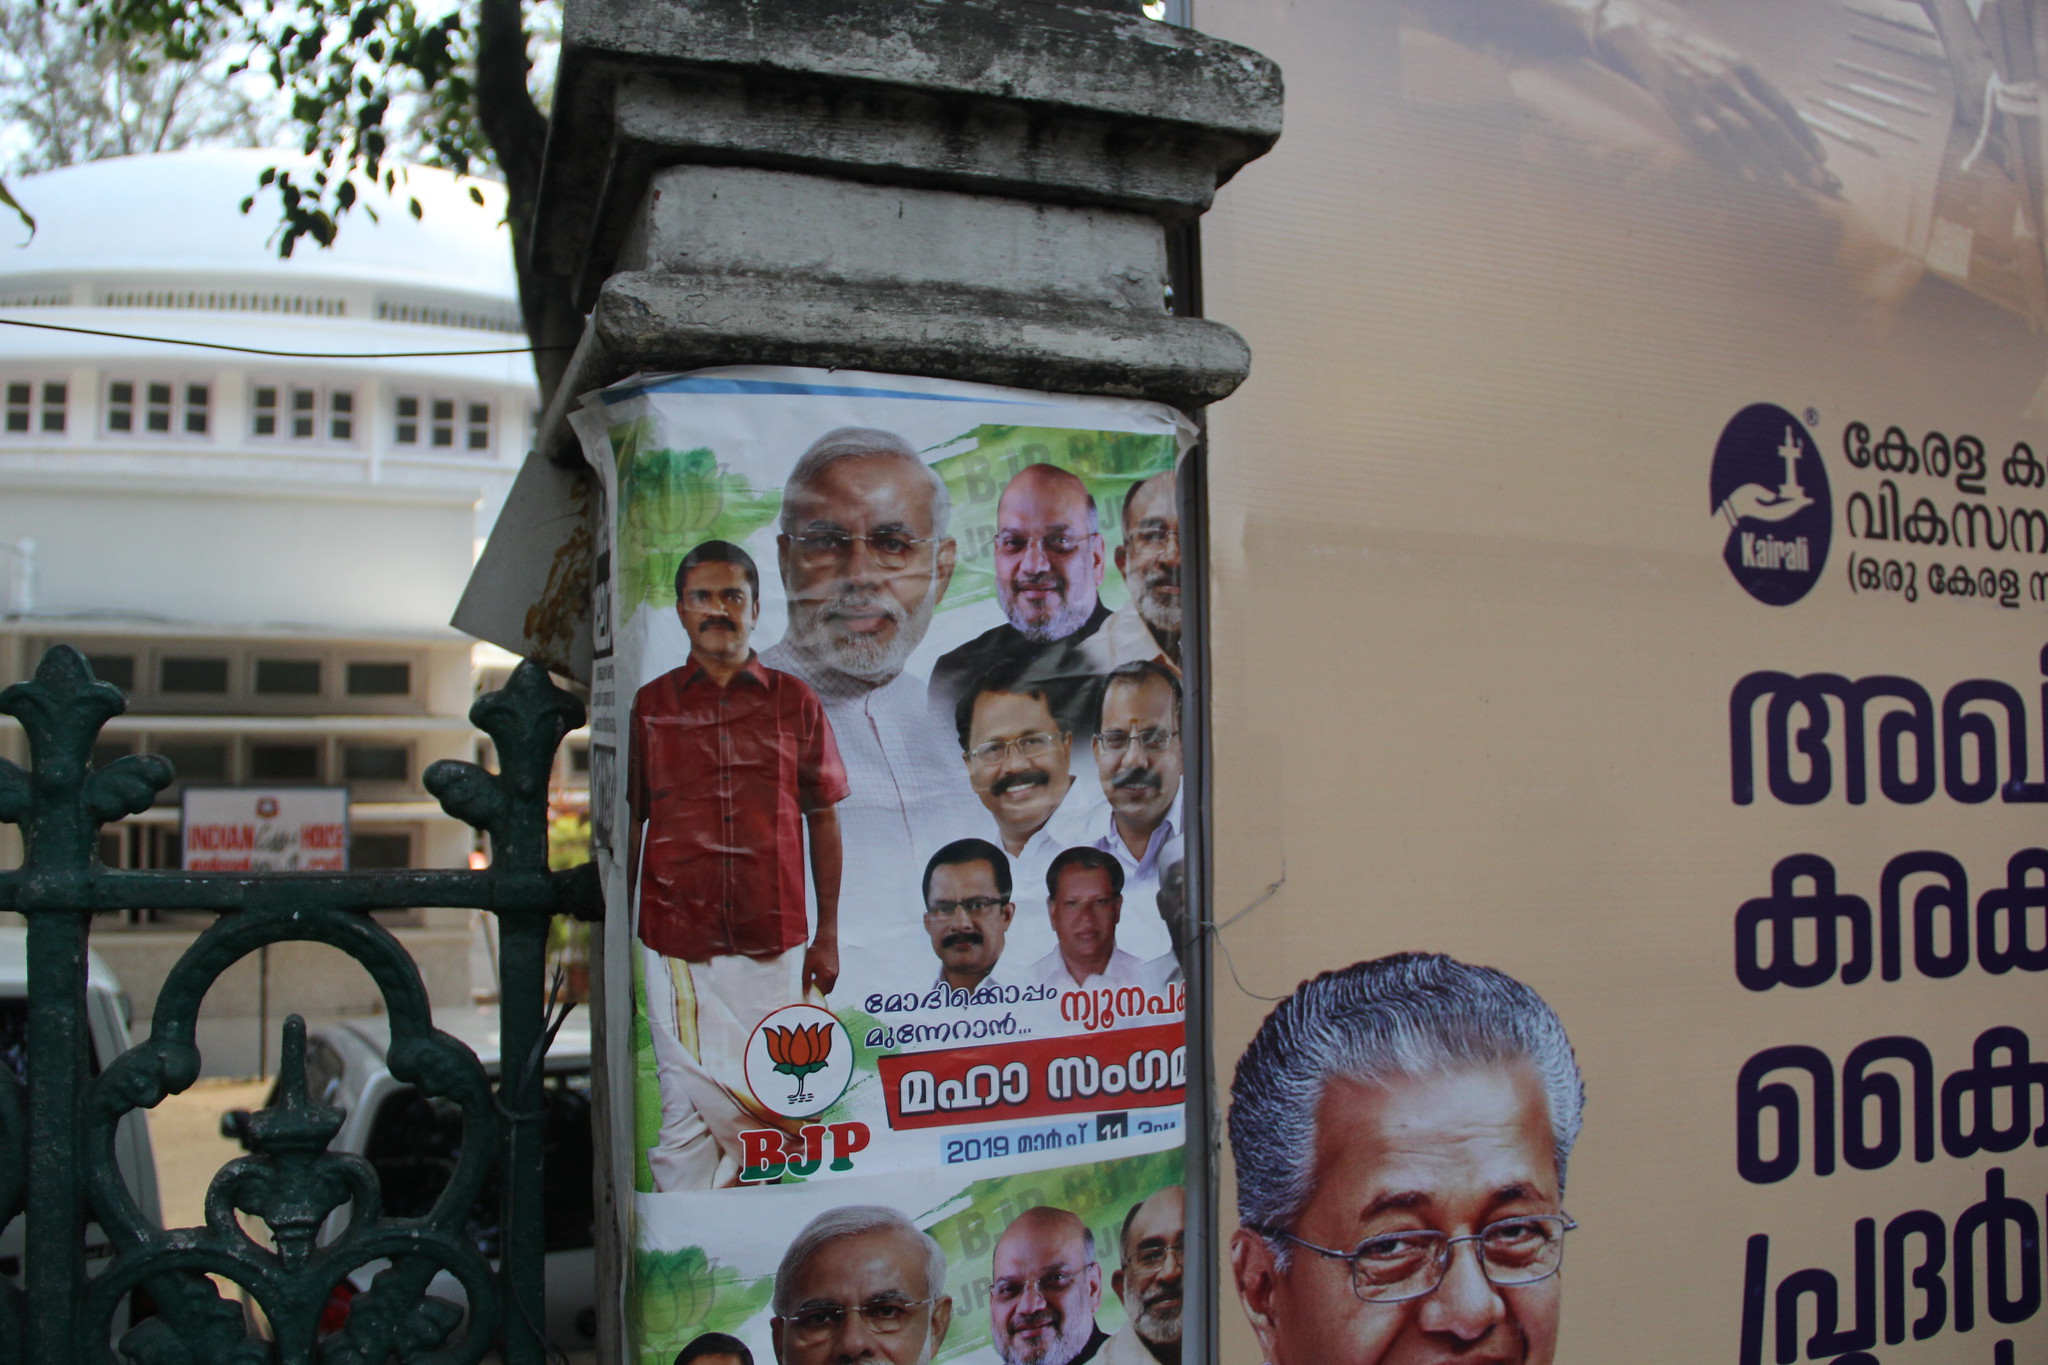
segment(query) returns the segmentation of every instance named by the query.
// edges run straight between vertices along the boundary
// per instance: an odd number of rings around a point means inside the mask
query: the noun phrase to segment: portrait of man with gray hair
[[[786,1249],[775,1278],[770,1329],[778,1365],[821,1365],[868,1360],[894,1365],[926,1365],[936,1357],[951,1324],[953,1301],[945,1292],[947,1260],[939,1244],[899,1211],[880,1205],[849,1205],[825,1211],[807,1224]]]
[[[1085,737],[1094,733],[1094,680],[1111,666],[1108,641],[1100,632],[1111,614],[1098,598],[1107,563],[1096,506],[1086,484],[1075,473],[1042,462],[1025,467],[1010,479],[998,501],[997,526],[990,550],[997,597],[1006,621],[942,656],[932,668],[931,705],[942,721],[951,715],[974,680],[999,667],[1022,663],[1029,679],[1048,690],[1055,718],[1069,734]]]
[[[1237,1291],[1269,1365],[1549,1365],[1555,1358],[1565,1234],[1576,1226],[1562,1208],[1567,1162],[1581,1125],[1584,1087],[1560,1019],[1532,989],[1492,968],[1461,963],[1445,955],[1405,953],[1360,963],[1307,980],[1269,1014],[1236,1066],[1228,1124],[1237,1177],[1240,1227],[1231,1240],[1231,1259]]]
[[[1186,1262],[1185,1231],[1185,1187],[1176,1185],[1160,1190],[1132,1207],[1124,1220],[1120,1242],[1121,1265],[1111,1279],[1112,1292],[1122,1301],[1127,1321],[1105,1344],[1098,1356],[1098,1365],[1181,1365],[1183,1279]]]
[[[1140,660],[1153,661],[1179,675],[1181,630],[1179,517],[1176,473],[1168,470],[1135,483],[1128,490],[1122,504],[1123,543],[1116,548],[1113,558],[1130,594],[1125,605],[1110,616],[1103,628],[1112,666]]]
[[[931,723],[925,682],[904,672],[906,661],[924,638],[955,571],[956,547],[948,532],[952,504],[945,483],[900,435],[874,428],[841,427],[819,437],[798,461],[785,483],[777,542],[778,568],[787,598],[788,626],[784,638],[761,655],[763,664],[801,679],[820,699],[838,742],[852,792],[838,807],[847,888],[898,887],[903,868],[960,832],[948,811],[965,796],[957,755]]]

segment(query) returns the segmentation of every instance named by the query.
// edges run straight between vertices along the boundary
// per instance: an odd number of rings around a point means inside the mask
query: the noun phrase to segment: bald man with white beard
[[[760,655],[764,666],[796,676],[819,697],[838,741],[852,793],[838,808],[844,858],[842,882],[850,896],[899,893],[904,867],[916,868],[930,850],[964,833],[960,809],[973,810],[956,752],[932,723],[923,680],[904,674],[905,662],[923,639],[953,576],[957,546],[947,533],[951,507],[945,484],[904,439],[885,430],[846,427],[826,433],[799,459],[784,488],[777,562],[787,595],[788,628],[783,640]]]
[[[1120,1247],[1121,1265],[1112,1278],[1112,1291],[1123,1304],[1127,1319],[1125,1326],[1105,1343],[1097,1358],[1097,1365],[1181,1365],[1183,1282],[1185,1263],[1185,1188],[1177,1185],[1165,1188],[1133,1207],[1124,1221]]]

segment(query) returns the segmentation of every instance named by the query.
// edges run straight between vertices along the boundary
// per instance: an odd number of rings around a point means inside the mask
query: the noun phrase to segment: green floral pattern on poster
[[[774,520],[780,510],[781,490],[755,491],[743,476],[729,472],[708,446],[684,451],[652,447],[655,423],[650,417],[611,426],[609,435],[618,472],[617,578],[620,619],[627,619],[643,604],[661,607],[674,605],[674,570],[684,554],[705,540],[722,539],[737,543]]]
[[[769,1306],[773,1285],[773,1275],[744,1281],[732,1268],[709,1258],[701,1247],[689,1247],[674,1251],[635,1250],[631,1265],[632,1284],[627,1297],[628,1312],[638,1317],[631,1334],[640,1344],[640,1365],[670,1365],[681,1348],[703,1332],[737,1333],[748,1320]]]

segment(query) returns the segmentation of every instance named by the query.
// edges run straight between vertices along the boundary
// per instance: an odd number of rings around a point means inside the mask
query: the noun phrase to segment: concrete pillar
[[[528,269],[567,281],[588,317],[583,334],[456,624],[588,678],[588,535],[575,534],[592,500],[566,416],[582,394],[636,373],[755,362],[850,368],[1163,401],[1188,411],[1226,397],[1247,375],[1249,350],[1229,327],[1169,310],[1169,237],[1208,208],[1217,186],[1272,145],[1280,132],[1280,72],[1259,53],[1143,17],[1134,3],[1085,5],[1026,0],[568,0],[551,133]],[[609,1149],[607,1085],[617,1068],[599,1037],[595,1059],[599,1150]],[[618,1285],[620,1247],[599,1236],[598,1284]],[[600,1312],[600,1359],[621,1359],[615,1314]],[[612,1188],[599,1188],[599,1227],[613,1226]]]
[[[1216,187],[1278,137],[1282,88],[1275,65],[1250,50],[1116,8],[990,0],[570,0],[531,268],[570,280],[589,317],[576,357],[542,427],[547,454],[576,459],[560,415],[579,394],[634,372],[737,363],[791,363],[930,375],[1070,392],[1145,397],[1192,409],[1226,396],[1246,375],[1250,356],[1240,337],[1220,323],[1169,314],[1165,301],[1168,231],[1206,210]]]

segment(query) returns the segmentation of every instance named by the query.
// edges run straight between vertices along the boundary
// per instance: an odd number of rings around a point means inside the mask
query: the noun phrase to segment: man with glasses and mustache
[[[993,668],[1017,662],[1047,691],[1056,720],[1067,733],[1086,737],[1095,722],[1089,713],[1094,679],[1111,666],[1106,639],[1100,633],[1111,612],[1098,601],[1106,563],[1097,511],[1089,491],[1077,475],[1049,464],[1034,464],[1018,472],[1005,487],[998,504],[997,527],[991,549],[996,590],[1006,621],[941,657],[934,666],[930,687],[932,706],[942,715],[950,714],[972,682]]]
[[[902,1214],[884,1206],[852,1205],[832,1209],[815,1217],[788,1246],[775,1276],[770,1331],[778,1365],[842,1365],[847,1362],[881,1362],[885,1365],[927,1365],[939,1352],[951,1323],[953,1300],[944,1291],[948,1262],[939,1244]]]
[[[1122,508],[1123,543],[1118,546],[1113,557],[1129,593],[1128,602],[1109,617],[1102,628],[1113,665],[1148,659],[1179,675],[1180,669],[1181,612],[1179,524],[1176,475],[1170,470],[1134,484],[1127,493]]]
[[[628,883],[635,894],[663,1121],[648,1161],[658,1190],[703,1189],[738,1183],[742,1129],[788,1123],[761,1107],[745,1077],[745,1044],[771,1012],[833,990],[839,974],[840,833],[833,807],[847,795],[847,781],[824,709],[801,680],[764,666],[748,644],[760,611],[758,569],[743,548],[713,539],[684,554],[675,576],[676,610],[691,649],[686,663],[645,684],[635,695],[628,724]],[[807,844],[816,919],[814,936],[807,915],[804,859]]]
[[[931,725],[924,681],[904,673],[905,662],[923,639],[954,572],[956,548],[947,531],[952,507],[945,484],[901,437],[883,430],[847,427],[825,433],[800,458],[785,484],[778,537],[778,567],[787,596],[788,626],[784,639],[762,654],[763,665],[799,678],[817,694],[834,729],[852,792],[838,808],[846,854],[845,883],[852,890],[896,886],[918,852],[959,834],[960,775],[952,749]]]
[[[1565,1235],[1577,1225],[1562,1210],[1567,1161],[1580,1129],[1584,1092],[1573,1052],[1558,1017],[1532,989],[1496,970],[1433,954],[1406,953],[1352,965],[1307,981],[1270,1013],[1237,1063],[1228,1122],[1237,1179],[1240,1225],[1231,1242],[1231,1263],[1240,1298],[1269,1365],[1547,1365],[1556,1354]]]
[[[1185,1254],[1185,1188],[1175,1184],[1134,1206],[1126,1217],[1120,1240],[1121,1267],[1112,1277],[1112,1290],[1122,1302],[1127,1316],[1126,1325],[1106,1342],[1099,1356],[1100,1365],[1180,1365]]]
[[[1094,1358],[1108,1338],[1095,1323],[1103,1286],[1093,1235],[1073,1212],[1041,1205],[1018,1216],[1000,1236],[993,1255],[989,1293],[992,1335],[1002,1365],[1083,1365]]]
[[[984,839],[967,838],[945,845],[927,863],[923,878],[924,923],[941,966],[937,984],[971,995],[978,990],[1002,985],[994,976],[1015,911],[1009,862],[1003,851]]]
[[[1012,872],[1019,886],[1034,889],[1027,913],[1035,912],[1035,889],[1052,859],[1069,844],[1080,842],[1086,806],[1071,772],[1072,737],[1054,713],[1052,688],[1034,676],[1031,660],[1012,658],[972,683],[956,705],[953,717],[969,784],[993,822],[993,840],[1013,861]]]
[[[1106,813],[1094,827],[1099,832],[1091,846],[1114,856],[1123,867],[1126,902],[1134,931],[1130,946],[1155,957],[1170,950],[1171,939],[1162,920],[1152,913],[1159,886],[1162,853],[1180,836],[1183,763],[1179,724],[1182,691],[1179,677],[1158,661],[1140,660],[1118,666],[1103,680],[1099,727],[1092,742]]]

